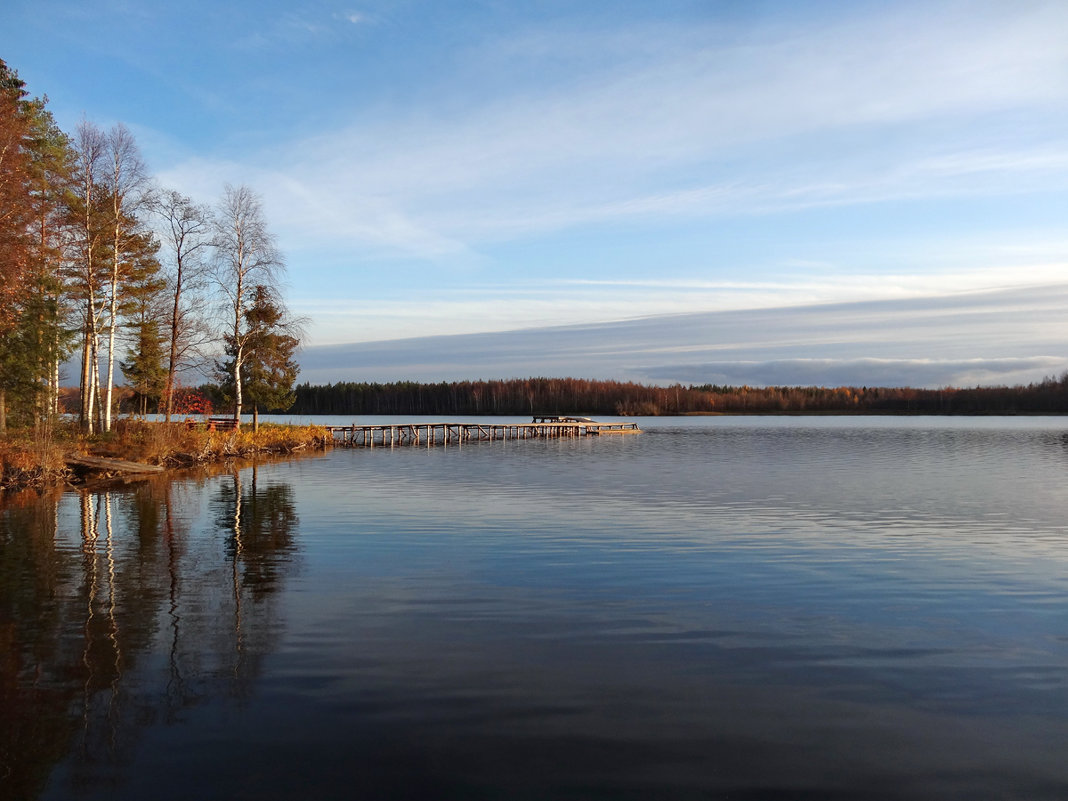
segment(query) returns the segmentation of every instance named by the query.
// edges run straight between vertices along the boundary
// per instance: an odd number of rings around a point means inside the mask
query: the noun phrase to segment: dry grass
[[[213,461],[223,458],[271,453],[286,453],[323,447],[330,437],[325,430],[316,426],[293,426],[262,424],[258,432],[253,432],[251,426],[245,426],[239,431],[210,431],[202,426],[189,428],[185,423],[167,423],[136,420],[120,420],[109,437],[103,435],[91,450],[96,455],[109,456],[160,465],[174,465]]]
[[[238,431],[208,431],[201,429],[187,429],[183,426],[167,455],[154,463],[162,464],[184,464],[217,460],[230,457],[247,457],[259,454],[281,454],[323,448],[330,440],[329,432],[317,426],[291,426],[272,424],[262,424],[257,432],[253,432],[251,426],[247,426]]]
[[[238,431],[208,431],[203,426],[190,428],[183,423],[167,423],[123,419],[116,422],[112,432],[88,437],[71,427],[57,429],[52,436],[36,435],[32,432],[15,432],[0,440],[0,489],[56,484],[70,478],[64,457],[73,452],[166,466],[178,466],[217,461],[233,457],[248,457],[260,454],[282,454],[323,448],[331,441],[328,432],[317,426],[291,426],[264,424],[255,433],[249,425]]]
[[[30,430],[14,432],[0,439],[0,490],[32,486],[43,486],[63,481],[68,473],[64,456],[68,449],[65,444],[58,441],[53,437]]]

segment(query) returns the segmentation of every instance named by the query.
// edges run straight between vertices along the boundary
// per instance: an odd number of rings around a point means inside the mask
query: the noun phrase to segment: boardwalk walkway
[[[450,445],[473,441],[518,440],[586,437],[590,436],[636,434],[641,432],[636,423],[601,423],[584,418],[548,416],[536,416],[532,423],[430,423],[379,425],[326,426],[337,445],[352,447],[377,447]]]

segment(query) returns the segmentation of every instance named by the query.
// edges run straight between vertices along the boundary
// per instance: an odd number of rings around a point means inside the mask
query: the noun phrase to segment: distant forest
[[[468,381],[425,384],[417,382],[302,384],[295,388],[295,402],[288,412],[303,415],[525,415],[537,413],[635,416],[713,413],[839,413],[930,414],[1031,414],[1068,413],[1068,373],[1058,379],[1053,377],[1026,386],[926,389],[871,387],[763,387],[703,385],[648,386],[635,383],[559,378],[537,378],[490,381]]]

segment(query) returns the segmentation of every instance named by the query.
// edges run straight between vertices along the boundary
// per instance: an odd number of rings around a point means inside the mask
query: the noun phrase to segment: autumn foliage
[[[180,419],[194,416],[209,417],[213,412],[213,404],[203,391],[196,389],[183,387],[179,387],[174,390],[173,397],[173,414]]]

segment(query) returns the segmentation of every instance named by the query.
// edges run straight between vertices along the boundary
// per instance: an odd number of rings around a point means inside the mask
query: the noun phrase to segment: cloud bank
[[[662,383],[799,384],[937,387],[1026,383],[1068,370],[1068,285],[1053,285],[930,298],[659,316],[608,323],[551,327],[465,335],[443,336],[307,348],[301,358],[301,380],[310,382],[419,380],[429,381],[540,376],[567,376]]]

